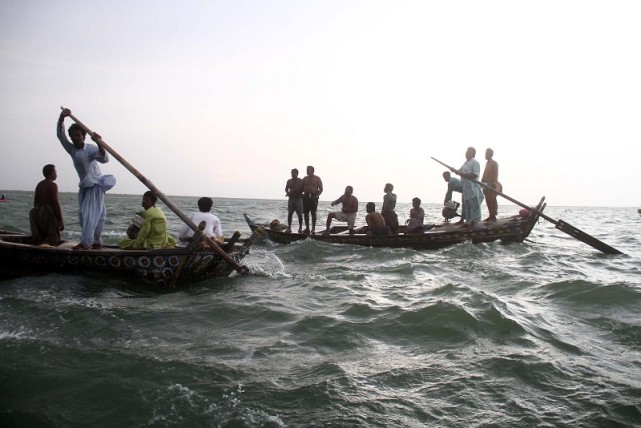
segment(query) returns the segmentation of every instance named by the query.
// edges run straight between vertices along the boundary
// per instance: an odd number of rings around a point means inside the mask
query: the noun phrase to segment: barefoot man
[[[320,177],[314,175],[314,166],[307,166],[307,174],[303,179],[303,204],[304,220],[306,228],[303,233],[310,234],[309,223],[309,215],[311,211],[312,225],[311,233],[314,235],[317,216],[317,210],[319,197],[323,190],[323,186]]]
[[[490,187],[502,193],[502,187],[498,179],[499,170],[497,162],[493,158],[493,149],[487,148],[485,154],[485,158],[487,161],[481,181]],[[489,213],[489,217],[484,222],[493,222],[497,220],[498,209],[497,194],[491,190],[487,189],[483,189]]]
[[[342,203],[341,211],[331,212],[328,215],[326,223],[326,230],[322,233],[329,234],[332,221],[335,217],[338,221],[347,222],[349,233],[352,236],[356,217],[358,209],[358,199],[353,194],[353,190],[352,186],[347,186],[343,195],[331,203],[331,207]]]
[[[303,201],[302,197],[303,189],[303,180],[298,177],[299,171],[295,168],[291,170],[291,178],[286,183],[285,192],[288,199],[288,227],[285,233],[291,233],[292,219],[294,212],[297,214],[299,226],[298,233],[302,233],[302,221]]]

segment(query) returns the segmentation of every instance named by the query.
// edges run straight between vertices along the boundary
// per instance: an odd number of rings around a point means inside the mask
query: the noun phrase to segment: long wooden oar
[[[575,227],[562,220],[555,220],[535,209],[526,205],[495,189],[478,180],[470,180],[481,186],[494,192],[506,199],[514,203],[527,209],[537,211],[539,215],[548,221],[554,224],[556,228],[606,254],[623,254],[622,252],[595,238]],[[448,165],[433,157],[430,157],[434,160],[454,172],[458,170]]]
[[[100,138],[100,144],[129,171],[135,176],[148,188],[152,191],[184,222],[195,232],[198,230],[198,226],[194,223],[150,181],[145,177],[128,162]],[[250,271],[246,266],[238,264],[232,257],[219,247],[217,243],[207,236],[203,235],[205,242],[217,253],[231,265],[233,266],[235,270],[242,274],[246,274]],[[88,134],[93,136],[94,132],[92,131],[73,115],[69,112],[69,117],[83,129]],[[63,111],[66,109],[61,107]]]

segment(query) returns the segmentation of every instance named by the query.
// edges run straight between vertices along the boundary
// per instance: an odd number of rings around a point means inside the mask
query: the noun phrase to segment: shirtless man
[[[303,233],[310,234],[309,225],[309,215],[311,211],[312,225],[311,233],[314,235],[317,216],[317,210],[319,197],[323,190],[323,186],[320,177],[314,175],[314,166],[307,166],[307,175],[303,179],[303,204],[304,220],[306,228]]]
[[[34,206],[30,212],[30,225],[32,236],[32,241],[34,245],[41,245],[43,242],[52,246],[57,246],[60,241],[60,232],[64,230],[64,223],[58,197],[58,188],[55,182],[57,178],[57,172],[54,165],[48,164],[42,170],[45,179],[38,183],[35,190],[34,201]]]
[[[399,226],[397,214],[395,213],[395,209],[397,198],[396,194],[392,193],[394,187],[391,183],[387,183],[384,188],[385,195],[383,199],[383,204],[381,209],[381,213],[386,223],[389,227],[392,233],[396,233]]]
[[[303,180],[298,177],[299,171],[295,168],[291,170],[291,176],[292,178],[287,181],[285,189],[286,196],[288,197],[288,227],[285,233],[291,233],[291,228],[293,213],[297,214],[299,225],[298,234],[302,233],[302,218],[303,202],[302,198],[303,188]]]
[[[347,186],[344,194],[335,201],[331,202],[331,206],[342,204],[341,211],[331,212],[328,215],[326,225],[326,230],[322,233],[329,234],[332,219],[336,218],[338,221],[347,222],[348,224],[349,233],[353,235],[353,231],[356,217],[356,213],[358,210],[358,199],[352,194],[353,190],[352,186]]]
[[[498,180],[498,172],[499,174],[498,163],[493,158],[494,151],[489,147],[485,153],[485,158],[487,161],[481,181],[495,190],[502,191],[502,187]],[[491,190],[483,188],[483,192],[485,196],[486,202],[488,208],[489,214],[488,218],[483,221],[487,222],[493,222],[497,220],[498,209],[497,194]]]
[[[368,214],[366,216],[366,222],[369,228],[372,235],[391,235],[390,227],[386,225],[383,215],[375,211],[375,204],[372,202],[368,202],[366,206],[366,210]]]

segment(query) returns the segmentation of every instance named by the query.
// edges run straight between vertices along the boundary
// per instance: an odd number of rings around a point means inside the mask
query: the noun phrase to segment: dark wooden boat
[[[13,277],[39,273],[57,272],[62,273],[102,272],[142,281],[155,286],[170,288],[178,287],[187,283],[203,280],[214,277],[228,277],[236,268],[215,251],[209,247],[192,249],[186,248],[177,248],[154,250],[123,250],[115,246],[105,246],[100,250],[75,251],[70,248],[77,242],[63,242],[57,247],[31,245],[30,235],[4,231],[0,231],[0,277]],[[248,253],[254,237],[239,241],[239,232],[220,247],[238,264]]]
[[[350,235],[346,226],[332,226],[328,234],[322,232],[312,235],[293,233],[287,233],[281,228],[274,228],[267,224],[257,224],[244,214],[246,221],[253,232],[261,233],[266,238],[273,242],[281,244],[287,244],[297,241],[308,239],[337,244],[347,244],[371,247],[402,248],[412,248],[418,250],[433,250],[468,241],[474,243],[499,241],[503,243],[522,242],[529,234],[536,223],[545,206],[542,198],[538,205],[524,216],[518,215],[502,218],[490,223],[481,222],[469,227],[448,223],[425,225],[422,233],[404,234],[404,226],[401,226],[398,234],[383,236],[371,235],[367,233],[367,227],[356,228],[354,234]]]

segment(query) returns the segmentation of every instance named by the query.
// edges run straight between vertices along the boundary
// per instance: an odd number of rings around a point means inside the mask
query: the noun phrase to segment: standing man
[[[314,175],[314,166],[307,166],[307,176],[303,178],[303,203],[304,219],[306,228],[304,233],[308,234],[310,233],[309,226],[309,215],[311,211],[312,225],[311,233],[314,235],[317,216],[317,210],[319,197],[323,190],[323,186],[320,177]]]
[[[451,171],[462,177],[463,193],[463,209],[464,226],[472,226],[477,222],[481,221],[481,205],[484,199],[483,193],[480,186],[475,182],[480,174],[480,163],[475,159],[476,151],[474,147],[468,147],[465,154],[466,161],[459,170],[451,168]]]
[[[29,214],[32,242],[35,245],[39,245],[45,242],[50,245],[57,246],[60,241],[60,232],[64,230],[64,224],[58,197],[58,188],[55,182],[57,176],[57,172],[54,165],[49,164],[43,167],[42,172],[45,178],[37,184],[34,197],[34,206]]]
[[[78,196],[79,210],[79,219],[82,231],[81,242],[72,248],[76,250],[102,249],[101,233],[106,219],[106,209],[104,203],[104,193],[115,185],[115,178],[111,175],[102,175],[98,163],[107,163],[109,159],[102,142],[101,136],[94,132],[91,138],[98,146],[85,144],[86,132],[77,124],[72,124],[67,131],[73,143],[69,142],[64,132],[64,118],[71,114],[70,109],[64,109],[60,114],[57,124],[57,136],[63,147],[70,155],[80,180]]]
[[[485,158],[487,161],[481,181],[491,188],[501,192],[502,190],[502,186],[498,180],[499,168],[498,163],[493,158],[494,151],[489,147],[485,153]],[[485,188],[483,189],[489,213],[489,217],[484,222],[493,222],[497,220],[498,208],[497,193]]]
[[[285,189],[286,195],[288,198],[288,227],[285,233],[291,233],[291,228],[293,213],[296,212],[298,218],[299,226],[298,234],[302,233],[302,219],[303,201],[302,196],[304,187],[302,179],[298,177],[299,171],[295,168],[291,170],[291,176],[292,178],[287,181]]]
[[[326,223],[326,230],[322,233],[329,234],[332,220],[335,217],[338,221],[347,222],[348,224],[349,234],[352,236],[356,217],[356,213],[358,210],[358,199],[353,194],[353,190],[352,186],[347,186],[343,195],[331,203],[331,207],[342,203],[341,211],[331,212],[328,215]]]
[[[394,187],[391,183],[386,183],[384,189],[385,195],[383,199],[383,204],[381,209],[381,213],[384,219],[386,224],[390,229],[392,233],[396,233],[399,227],[397,214],[395,212],[395,207],[397,199],[397,196],[392,192]]]

